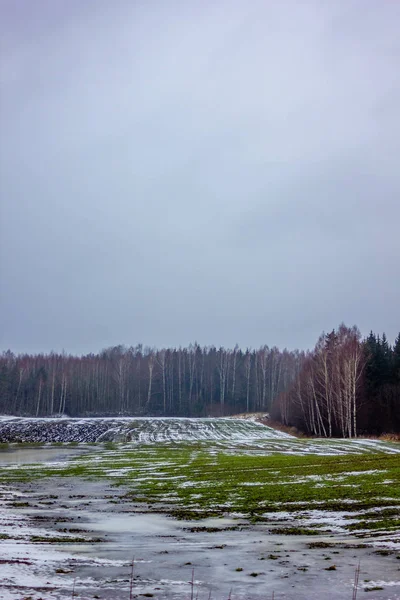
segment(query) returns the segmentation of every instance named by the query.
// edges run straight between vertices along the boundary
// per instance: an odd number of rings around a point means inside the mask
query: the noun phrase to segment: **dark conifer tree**
[[[393,349],[392,372],[394,383],[400,385],[400,332],[395,341]],[[400,389],[399,391],[399,404],[400,402]]]

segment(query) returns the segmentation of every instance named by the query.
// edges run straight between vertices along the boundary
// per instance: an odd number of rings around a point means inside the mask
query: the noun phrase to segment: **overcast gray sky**
[[[321,330],[330,330],[341,322],[358,325],[363,333],[385,331],[392,342],[400,327],[400,3],[392,0],[211,0],[1,0],[0,224],[1,324],[0,349],[29,352],[59,350],[81,354],[119,343],[170,346],[190,343],[249,346],[312,347]]]

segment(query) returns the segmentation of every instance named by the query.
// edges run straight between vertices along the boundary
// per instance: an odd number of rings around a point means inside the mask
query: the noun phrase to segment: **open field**
[[[182,420],[171,425],[152,422],[147,440],[39,447],[21,450],[5,443],[0,459],[1,519],[0,546],[7,575],[0,598],[21,598],[20,582],[26,580],[27,561],[35,565],[36,581],[28,578],[25,597],[39,598],[46,587],[46,598],[70,598],[73,585],[79,598],[129,598],[131,563],[135,557],[132,597],[179,598],[209,598],[221,600],[231,594],[231,599],[271,598],[282,599],[352,598],[355,568],[360,564],[359,597],[393,600],[400,598],[400,445],[368,440],[336,441],[295,439],[256,424],[214,419],[209,430],[204,422],[188,427],[203,433],[178,439],[177,430],[183,431]],[[163,441],[154,442],[155,431],[162,432]],[[20,457],[30,452],[36,463]]]

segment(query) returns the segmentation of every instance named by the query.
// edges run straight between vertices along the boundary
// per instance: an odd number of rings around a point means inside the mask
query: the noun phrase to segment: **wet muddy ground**
[[[1,600],[29,598],[33,600],[56,598],[93,598],[110,599],[137,598],[180,599],[269,599],[273,593],[275,600],[352,599],[355,571],[360,564],[358,598],[396,600],[400,599],[400,555],[389,548],[379,548],[369,545],[369,541],[336,536],[275,535],[269,523],[251,524],[240,516],[194,521],[180,521],[161,513],[162,507],[136,506],[122,499],[125,490],[111,487],[105,483],[60,478],[13,485],[14,495],[7,495],[3,489],[3,515],[1,531],[11,537],[1,541],[2,555],[0,562],[0,596]],[[67,541],[60,543],[59,536],[66,536]],[[282,524],[288,526],[287,516]]]
[[[4,445],[0,454],[0,600],[66,600],[81,599],[124,600],[151,598],[162,600],[331,600],[400,600],[400,533],[398,525],[399,446],[368,440],[298,440],[255,424],[224,420],[143,419],[134,430],[127,420],[108,431],[112,440],[129,426],[135,436],[158,443],[81,445],[31,446]],[[356,501],[363,508],[359,515],[348,509]],[[192,518],[200,511],[203,519],[184,520],[184,516]],[[353,583],[359,568],[357,594]],[[341,507],[329,508],[338,498]],[[218,514],[218,518],[205,518],[207,513]],[[77,436],[81,435],[81,422],[77,423]],[[35,419],[32,428],[40,432]],[[76,425],[67,428],[74,435]],[[355,533],[347,526],[355,524]]]

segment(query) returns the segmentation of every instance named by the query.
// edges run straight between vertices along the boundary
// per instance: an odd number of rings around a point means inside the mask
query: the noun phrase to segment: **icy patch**
[[[96,558],[90,559],[64,551],[58,550],[52,545],[45,543],[36,544],[30,541],[32,536],[39,536],[45,538],[61,538],[73,541],[76,535],[60,531],[54,532],[42,527],[33,526],[31,520],[26,516],[18,512],[13,511],[6,503],[22,497],[20,493],[0,488],[0,531],[10,537],[0,540],[1,570],[1,598],[21,600],[21,597],[29,597],[36,590],[41,590],[40,597],[43,597],[44,590],[72,588],[74,584],[74,577],[67,572],[71,570],[70,564],[81,566],[100,567],[110,566],[115,567],[125,566],[129,567],[130,563],[125,561]],[[98,588],[100,580],[76,578],[75,588],[86,587],[90,584]],[[57,568],[62,568],[65,572],[61,575],[56,573]]]
[[[400,586],[400,581],[389,581],[378,580],[374,581],[363,582],[363,587],[368,588],[380,587],[384,588],[387,587]]]
[[[373,539],[372,544],[374,547],[387,549],[395,551],[400,551],[400,538],[398,533],[395,533],[393,537],[393,538],[388,537],[387,533],[384,540],[374,540]]]

